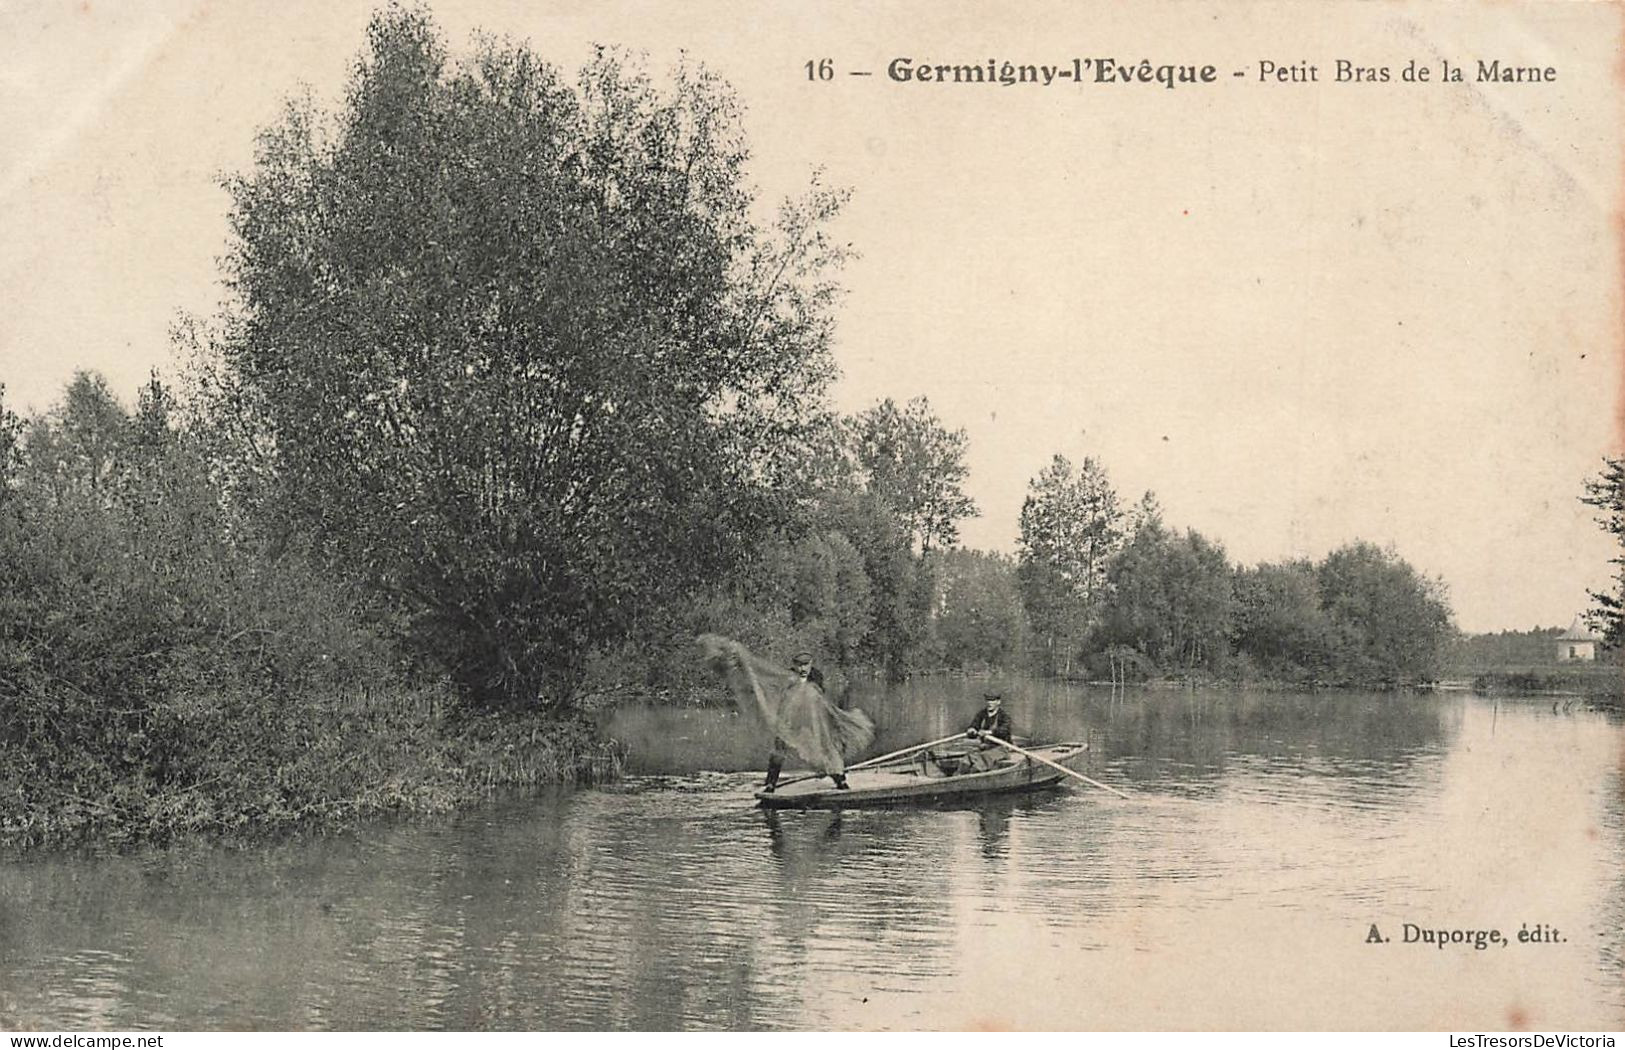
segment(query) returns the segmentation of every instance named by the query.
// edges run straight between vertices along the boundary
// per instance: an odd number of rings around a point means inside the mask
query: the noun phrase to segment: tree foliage
[[[1193,530],[1177,533],[1167,530],[1156,514],[1147,514],[1127,544],[1112,558],[1107,571],[1108,592],[1104,602],[1096,644],[1128,646],[1146,657],[1162,670],[1220,669],[1228,658],[1232,618],[1232,573],[1223,549]]]
[[[1237,601],[1235,640],[1237,650],[1271,675],[1321,684],[1399,686],[1435,681],[1456,636],[1443,583],[1426,577],[1392,551],[1358,541],[1331,552],[1318,564],[1299,561],[1238,571],[1235,586]]]
[[[82,371],[73,376],[61,401],[46,415],[33,419],[26,432],[24,450],[33,486],[58,502],[78,496],[106,505],[118,480],[122,440],[127,423],[124,412],[101,375]]]
[[[1510,669],[1523,669],[1552,663],[1560,639],[1566,631],[1562,625],[1544,628],[1538,627],[1522,630],[1503,629],[1499,631],[1460,636],[1448,655],[1452,673],[1502,672]]]
[[[967,436],[964,430],[946,430],[924,397],[915,397],[900,409],[889,397],[851,420],[855,460],[866,488],[896,516],[920,552],[956,545],[959,521],[977,514],[975,503],[960,489],[969,472],[964,460]]]
[[[1070,670],[1075,650],[1093,621],[1105,589],[1107,564],[1123,541],[1123,512],[1103,465],[1088,457],[1076,469],[1065,456],[1056,455],[1048,466],[1032,480],[1020,515],[1019,574],[1022,597],[1034,634],[1050,670],[1066,674]]]
[[[277,557],[243,540],[244,531],[216,484],[206,442],[171,420],[172,395],[156,377],[142,388],[133,414],[122,406],[99,376],[79,374],[53,409],[27,422],[27,454],[17,460],[0,523],[0,768],[0,839],[29,842],[76,837],[93,830],[120,837],[164,837],[175,831],[256,832],[410,802],[433,777],[412,775],[413,788],[391,775],[448,741],[432,732],[433,712],[447,690],[408,679],[392,646],[357,621],[354,590],[291,552]]]
[[[1443,582],[1423,576],[1394,552],[1360,541],[1329,553],[1316,569],[1321,605],[1331,628],[1335,659],[1345,680],[1389,685],[1404,685],[1435,680],[1454,631]]]
[[[18,472],[23,460],[25,420],[6,404],[4,384],[0,384],[0,510],[5,509],[16,484]]]
[[[1235,609],[1233,638],[1236,649],[1268,675],[1290,681],[1331,680],[1331,628],[1321,605],[1319,583],[1314,565],[1305,559],[1236,570],[1234,582]]]
[[[858,658],[893,678],[902,677],[921,660],[931,630],[929,621],[931,586],[929,565],[911,550],[907,524],[898,518],[884,501],[870,491],[842,486],[821,493],[812,519],[819,531],[843,534],[860,557],[870,591],[871,625],[855,651]]]
[[[789,553],[791,584],[789,599],[790,624],[798,628],[806,646],[835,657],[841,664],[853,663],[873,624],[870,582],[860,553],[842,532],[828,532],[806,536]]]
[[[1618,647],[1625,638],[1625,459],[1607,458],[1597,476],[1587,480],[1582,502],[1598,510],[1597,523],[1620,547],[1620,552],[1609,561],[1614,568],[1614,588],[1612,592],[1590,592],[1593,603],[1589,618],[1592,627],[1601,631],[1605,646]]]
[[[937,563],[939,602],[936,630],[946,665],[953,668],[1020,670],[1024,665],[1029,629],[1018,585],[1015,559],[996,553],[955,549],[943,552]]]
[[[254,170],[229,182],[234,236],[227,267],[236,302],[217,343],[228,404],[268,452],[276,481],[270,492],[291,533],[308,533],[326,564],[360,575],[405,617],[418,644],[436,655],[474,697],[521,702],[568,695],[587,652],[628,636],[664,608],[742,565],[753,546],[784,520],[793,462],[786,460],[832,373],[827,347],[833,289],[824,276],[842,252],[823,232],[841,197],[816,189],[768,232],[754,225],[736,102],[713,76],[681,68],[665,91],[611,53],[600,53],[573,87],[525,48],[485,42],[469,60],[450,59],[424,15],[394,12],[376,17],[341,111],[328,115],[299,103],[262,136]]]

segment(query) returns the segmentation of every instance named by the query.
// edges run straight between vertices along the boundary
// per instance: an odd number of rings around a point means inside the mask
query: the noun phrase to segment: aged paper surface
[[[657,71],[686,56],[726,78],[743,102],[753,177],[768,202],[800,191],[813,171],[854,193],[836,232],[859,253],[846,267],[836,346],[839,408],[924,394],[944,420],[969,432],[970,490],[983,512],[961,531],[966,546],[1011,550],[1026,483],[1052,453],[1102,458],[1126,494],[1155,489],[1170,520],[1219,538],[1237,563],[1319,554],[1355,536],[1390,544],[1449,585],[1459,627],[1472,632],[1566,623],[1608,579],[1609,543],[1577,501],[1582,481],[1619,448],[1622,336],[1621,213],[1624,9],[1612,2],[1039,4],[491,3],[441,0],[431,10],[455,48],[479,30],[515,37],[567,70],[583,64],[595,42],[645,51]],[[359,5],[168,2],[131,6],[86,2],[17,4],[2,10],[0,268],[0,376],[11,404],[47,408],[75,369],[100,369],[125,396],[153,368],[174,369],[167,333],[178,310],[207,314],[215,304],[227,200],[216,177],[250,165],[254,135],[302,83],[320,99],[337,99],[372,10]],[[1012,1024],[1065,1022],[1052,1006]],[[1245,937],[1235,944],[1234,973],[1252,965]],[[1386,1027],[1382,1002],[1372,1000],[1369,1027]]]

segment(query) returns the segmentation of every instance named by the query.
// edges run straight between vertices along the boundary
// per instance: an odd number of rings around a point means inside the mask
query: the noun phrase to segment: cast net
[[[825,774],[843,773],[847,758],[858,753],[872,742],[875,729],[869,716],[860,710],[841,709],[831,702],[817,686],[802,680],[789,670],[757,656],[738,641],[706,633],[698,638],[707,665],[724,677],[733,698],[765,746],[776,736],[818,772]]]

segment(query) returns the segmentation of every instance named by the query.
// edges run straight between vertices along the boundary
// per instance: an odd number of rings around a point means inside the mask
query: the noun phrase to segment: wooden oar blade
[[[1001,746],[1026,756],[1030,759],[1051,767],[1088,784],[1110,792],[1128,800],[1128,795],[1117,789],[1088,777],[1071,769],[1066,766],[1007,741],[994,737],[992,739]]]

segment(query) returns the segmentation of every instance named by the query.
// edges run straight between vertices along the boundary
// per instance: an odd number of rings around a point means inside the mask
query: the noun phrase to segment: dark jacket
[[[1009,713],[1002,708],[991,717],[985,708],[979,712],[969,728],[974,729],[1008,742],[1012,740],[1012,725]]]

